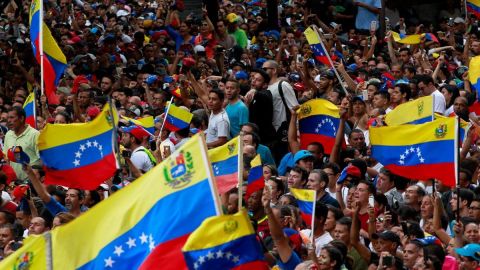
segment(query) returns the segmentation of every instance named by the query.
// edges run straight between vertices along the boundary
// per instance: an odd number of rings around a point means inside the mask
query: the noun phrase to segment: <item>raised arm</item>
[[[298,106],[296,106],[290,110],[291,112],[291,117],[289,125],[288,134],[288,141],[290,148],[291,152],[293,155],[299,151],[300,149],[300,144],[297,135],[297,116],[296,109],[298,109]]]

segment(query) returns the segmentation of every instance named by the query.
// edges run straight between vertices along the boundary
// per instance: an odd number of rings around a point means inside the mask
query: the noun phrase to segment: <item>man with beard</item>
[[[462,119],[468,122],[469,122],[469,113],[468,102],[466,98],[460,96],[460,97],[455,98],[453,107],[455,115],[459,116]]]

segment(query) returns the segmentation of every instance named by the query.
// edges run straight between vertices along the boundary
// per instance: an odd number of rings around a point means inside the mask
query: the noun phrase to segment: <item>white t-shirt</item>
[[[445,114],[446,107],[446,103],[444,95],[438,90],[435,90],[431,95],[433,96],[434,100],[434,111],[443,115]]]
[[[272,93],[273,109],[273,125],[276,131],[280,127],[282,122],[286,121],[286,111],[279,92],[279,84],[280,80],[273,84],[268,86],[268,90]],[[299,105],[292,87],[289,83],[284,81],[281,86],[283,91],[284,97],[288,108],[290,109],[295,106]]]
[[[145,149],[143,146],[139,146],[133,151],[130,159],[136,168],[144,172],[146,172],[153,168],[153,165],[148,155],[145,151]]]
[[[334,240],[330,234],[329,232],[324,232],[324,234],[319,237],[315,238],[315,242],[316,252],[317,256],[320,256],[321,249],[327,245],[332,241]],[[306,230],[301,230],[302,235],[307,235],[311,240],[311,233],[312,233],[311,229],[304,229]]]
[[[220,137],[225,137],[229,138],[230,130],[230,122],[227,114],[225,110],[222,109],[221,113],[215,114],[211,113],[209,120],[208,127],[206,133],[206,142],[209,143],[216,141]]]

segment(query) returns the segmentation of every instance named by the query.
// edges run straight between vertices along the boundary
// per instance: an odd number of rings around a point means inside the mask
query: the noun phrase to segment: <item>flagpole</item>
[[[316,25],[312,25],[312,27],[316,33],[319,37],[320,44],[322,47],[323,51],[324,51],[329,62],[337,78],[338,79],[342,89],[347,96],[349,94],[345,88],[343,84],[343,81],[336,69],[330,56],[330,52],[326,50],[326,47],[324,46],[322,38],[320,36],[318,29]]]
[[[108,96],[109,112],[111,116],[113,127],[112,141],[115,153],[116,153],[116,168],[119,169],[120,167],[120,162],[121,158],[118,143],[117,136],[118,138],[118,128],[116,123],[115,122],[115,117],[114,113],[113,108],[114,105],[110,96]]]
[[[166,119],[168,115],[169,110],[174,98],[173,96],[172,96],[166,110],[164,118],[162,124],[159,135],[160,138],[162,133],[165,123]]]
[[[314,230],[315,216],[315,212],[317,197],[317,193],[315,190],[314,195],[314,199],[312,212],[311,229],[312,233],[311,234],[311,242],[313,245],[315,239],[314,234]]]
[[[44,93],[44,60],[43,39],[43,0],[39,0],[41,1],[38,1],[40,6],[39,9],[39,23],[38,21],[39,27],[39,49],[38,47],[40,58],[40,86],[42,96]]]
[[[37,125],[37,121],[36,108],[37,104],[36,106],[36,94],[35,87],[32,92],[33,96],[33,108],[34,124],[34,128],[37,129],[38,129]],[[47,120],[46,118],[45,120]]]
[[[460,119],[458,116],[454,116],[456,117],[455,130],[455,135],[454,146],[456,151],[455,160],[455,171],[456,181],[455,181],[457,185],[456,189],[457,197],[457,213],[456,217],[457,223],[460,219],[460,198],[459,194],[460,188],[460,181],[459,183],[460,175],[459,177],[460,172],[459,168],[460,156],[460,151],[461,151],[458,145],[458,141],[460,137]]]
[[[239,142],[238,143],[238,169],[238,197],[239,195],[238,204],[238,210],[240,211],[243,207],[242,203],[243,199],[243,138],[242,140],[243,136],[241,133],[238,137]]]

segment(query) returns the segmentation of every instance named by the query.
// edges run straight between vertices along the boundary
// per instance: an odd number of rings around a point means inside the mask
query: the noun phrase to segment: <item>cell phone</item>
[[[369,205],[370,207],[374,207],[374,197],[375,196],[371,195],[369,197]]]
[[[364,101],[368,101],[368,90],[363,90],[362,93],[362,97]]]
[[[401,225],[404,235],[409,235],[409,232],[408,227],[406,223],[407,222],[401,222]]]
[[[393,256],[386,256],[384,257],[383,258],[383,264],[385,267],[389,267],[393,266]]]
[[[169,145],[165,145],[163,148],[164,154],[167,158],[168,155],[169,157],[171,153],[171,149]]]
[[[377,29],[377,21],[371,21],[370,26],[370,30],[371,32],[375,32]]]
[[[132,153],[130,150],[126,150],[126,149],[122,151],[122,157],[125,158],[130,158]]]
[[[11,249],[14,251],[18,250],[22,245],[21,243],[16,241],[17,242],[13,242],[11,245]]]
[[[297,60],[296,58],[297,63],[302,63],[303,61],[304,60],[302,55],[298,54],[297,56]]]

